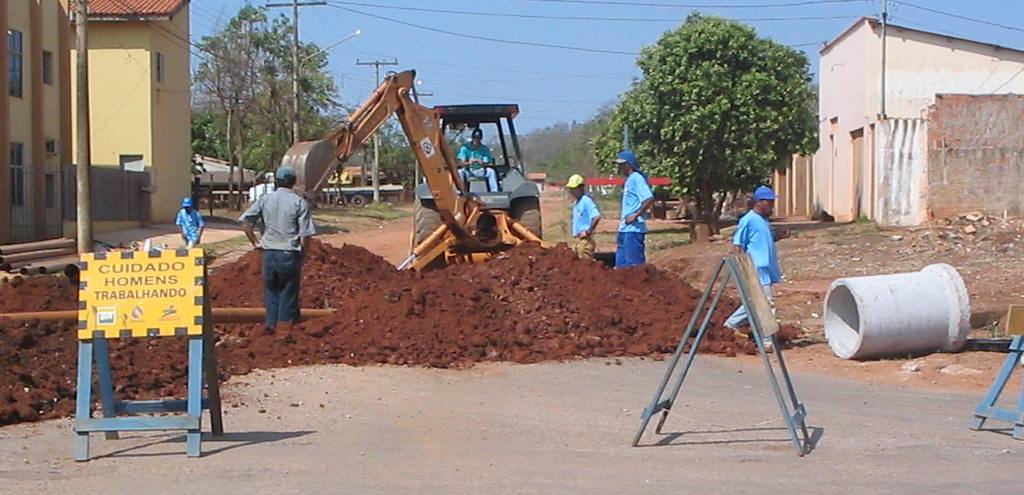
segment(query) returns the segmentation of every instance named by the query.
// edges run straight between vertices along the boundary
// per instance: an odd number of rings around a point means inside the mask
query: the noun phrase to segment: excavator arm
[[[440,117],[433,109],[418,104],[412,97],[416,71],[409,70],[387,76],[385,80],[364,103],[348,116],[345,122],[319,141],[297,143],[289,149],[282,161],[282,165],[290,165],[295,169],[298,180],[296,187],[308,197],[316,194],[344,162],[349,158],[393,115],[397,116],[433,196],[434,205],[444,224],[413,250],[403,267],[422,268],[441,255],[472,261],[524,240],[540,242],[539,238],[502,212],[488,212],[482,203],[468,195],[445,137]],[[476,228],[482,218],[487,218],[484,229]],[[480,234],[494,230],[494,236]]]
[[[415,79],[415,71],[409,70],[388,76],[369,98],[350,114],[344,123],[326,135],[323,140],[296,144],[286,155],[284,162],[294,167],[299,175],[298,188],[308,196],[312,196],[322,189],[337,169],[359,150],[392,115],[397,115],[432,192],[438,209],[456,213],[460,209],[458,192],[465,189],[445,140],[439,116],[430,108],[420,105],[412,99],[411,93]],[[324,141],[330,146],[330,154],[325,153]]]

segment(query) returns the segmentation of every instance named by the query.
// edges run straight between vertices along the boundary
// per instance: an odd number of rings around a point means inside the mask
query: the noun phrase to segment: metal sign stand
[[[971,430],[981,430],[988,418],[1011,423],[1013,427],[1012,437],[1018,440],[1024,440],[1024,386],[1018,399],[1016,409],[1005,409],[996,407],[997,402],[1008,382],[1014,370],[1023,364],[1021,360],[1024,355],[1024,335],[1016,335],[1012,340],[1009,349],[1009,353],[1001,369],[988,392],[976,409],[971,425]]]
[[[76,410],[74,429],[76,434],[75,457],[77,461],[89,460],[89,435],[93,432],[104,432],[107,439],[117,439],[119,431],[161,431],[186,430],[188,457],[201,456],[201,422],[203,409],[210,410],[212,435],[223,435],[222,413],[209,298],[206,295],[206,267],[202,252],[179,250],[147,253],[127,252],[119,253],[123,260],[129,260],[140,254],[154,260],[191,256],[202,276],[195,276],[194,304],[201,305],[201,312],[186,326],[135,330],[131,329],[89,330],[93,327],[84,297],[80,295],[80,310]],[[187,400],[115,400],[107,338],[130,337],[161,337],[165,336],[187,336],[189,340],[187,385]],[[92,380],[94,359],[99,380],[99,392],[102,408],[102,418],[92,418]],[[105,254],[88,254],[83,257],[83,280],[79,289],[84,293],[86,289],[85,273],[95,261],[107,259]],[[186,412],[186,416],[126,416],[134,414],[156,414]],[[204,371],[208,398],[203,397]]]
[[[649,405],[642,412],[641,424],[633,439],[632,446],[638,445],[652,417],[661,412],[655,432],[659,434],[681,390],[685,379],[696,357],[699,346],[706,333],[713,314],[730,280],[735,280],[743,305],[747,308],[753,336],[768,373],[773,391],[799,457],[809,453],[812,447],[805,421],[806,409],[798,399],[785,364],[781,347],[775,344],[774,334],[778,332],[778,325],[767,298],[761,290],[757,272],[748,255],[724,257],[718,264],[689,322],[681,340]],[[663,399],[665,391],[676,372],[678,364],[695,329],[696,334],[686,353],[686,360],[670,393]],[[770,339],[779,367],[778,375],[763,342],[764,337]],[[785,396],[779,383],[780,375],[787,391]],[[701,314],[705,314],[698,329],[696,325]],[[707,305],[708,297],[715,292],[710,306]]]

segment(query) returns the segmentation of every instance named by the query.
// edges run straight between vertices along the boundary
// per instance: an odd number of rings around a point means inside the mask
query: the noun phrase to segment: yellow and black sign
[[[203,331],[203,313],[206,281],[205,259],[203,249],[181,250],[174,251],[128,251],[104,253],[89,253],[82,256],[79,301],[78,339],[201,335]]]

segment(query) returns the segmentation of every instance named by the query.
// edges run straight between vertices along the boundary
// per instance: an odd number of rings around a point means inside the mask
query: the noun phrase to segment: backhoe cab
[[[495,171],[498,181],[498,190],[490,190],[486,179],[472,177],[466,182],[465,187],[468,195],[477,199],[487,210],[504,211],[538,237],[542,237],[542,225],[539,190],[535,184],[525,179],[524,163],[513,120],[519,112],[518,104],[498,104],[494,105],[453,105],[437,106],[433,109],[440,118],[454,156],[468,139],[473,129],[480,128],[484,133],[485,141],[492,141],[491,152],[494,161],[488,165]],[[415,214],[416,218],[413,245],[421,244],[442,222],[437,212],[429,184],[418,184],[415,190],[416,203]]]

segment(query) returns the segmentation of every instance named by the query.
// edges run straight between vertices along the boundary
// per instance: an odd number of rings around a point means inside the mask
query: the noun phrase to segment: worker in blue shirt
[[[620,210],[621,218],[618,231],[615,268],[621,268],[645,264],[645,239],[647,228],[645,215],[653,203],[653,193],[645,175],[641,171],[635,154],[631,151],[624,151],[619,153],[616,162],[620,174],[625,177]]]
[[[748,254],[757,270],[762,291],[770,302],[774,301],[772,286],[781,282],[781,275],[775,246],[775,242],[789,236],[786,230],[780,230],[777,234],[773,232],[768,220],[773,214],[775,195],[772,189],[766,186],[760,186],[754,191],[752,209],[740,219],[733,237],[733,254]],[[726,327],[734,330],[749,324],[747,309],[741,305],[725,322]],[[771,339],[766,339],[766,348],[770,347]]]
[[[191,249],[199,244],[205,227],[205,223],[202,217],[197,210],[193,208],[193,201],[191,197],[187,197],[182,200],[181,207],[176,218],[176,225],[180,228],[185,247]]]
[[[593,260],[596,247],[594,236],[598,224],[601,218],[601,214],[595,202],[585,191],[585,179],[577,174],[570,177],[566,183],[566,187],[575,200],[572,212],[572,233],[573,237],[570,247],[580,259]]]
[[[486,179],[489,191],[494,192],[499,191],[496,171],[490,166],[493,162],[490,149],[482,143],[483,131],[479,128],[474,128],[471,135],[471,141],[462,145],[456,157],[461,167],[458,172],[464,181],[468,181],[472,178],[481,179]]]

